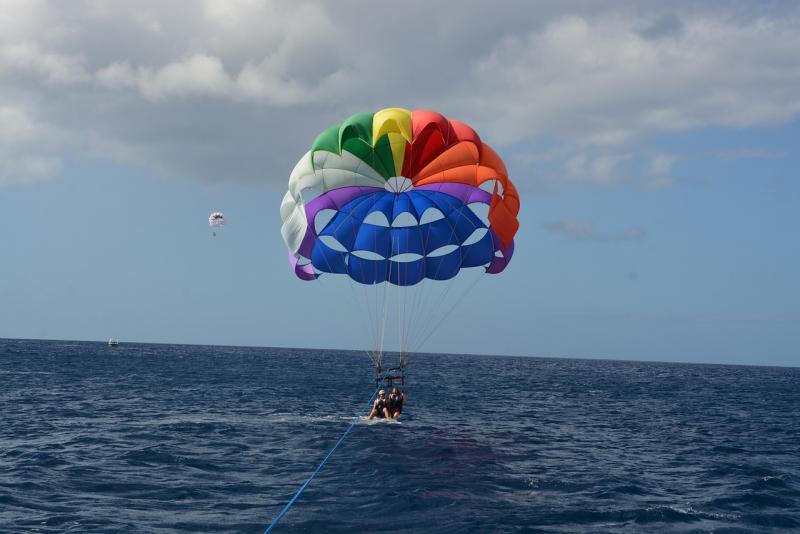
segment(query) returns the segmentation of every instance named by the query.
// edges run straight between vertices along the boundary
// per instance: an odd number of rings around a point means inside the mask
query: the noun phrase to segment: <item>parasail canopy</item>
[[[227,222],[225,215],[221,212],[212,212],[209,216],[208,221],[210,227],[220,227],[226,224]]]
[[[293,169],[281,207],[282,233],[295,274],[303,280],[316,280],[322,273],[342,274],[361,284],[387,283],[410,287],[426,279],[445,280],[455,277],[464,268],[481,267],[490,275],[503,271],[512,257],[518,223],[519,197],[501,158],[467,125],[432,111],[389,108],[373,113],[359,113],[321,133]]]

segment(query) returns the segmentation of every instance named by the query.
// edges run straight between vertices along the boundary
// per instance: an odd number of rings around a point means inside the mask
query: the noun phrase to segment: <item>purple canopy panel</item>
[[[507,266],[511,260],[514,250],[514,244],[513,240],[507,247],[502,248],[502,243],[494,230],[490,228],[492,238],[495,252],[501,251],[503,257],[493,256],[492,260],[486,269],[486,273],[491,274],[496,274],[502,272]]]
[[[491,194],[479,188],[466,184],[447,182],[449,183],[437,183],[425,185],[415,188],[417,190],[423,190],[434,191],[444,193],[459,199],[462,203],[467,204],[478,202],[489,205],[492,198]]]
[[[289,251],[289,261],[296,275],[299,278],[303,280],[308,281],[314,280],[318,278],[318,275],[314,272],[313,267],[310,263],[308,264],[301,265],[298,263],[299,259]]]

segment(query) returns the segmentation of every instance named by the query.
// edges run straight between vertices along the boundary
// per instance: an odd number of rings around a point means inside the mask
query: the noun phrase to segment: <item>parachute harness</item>
[[[358,415],[343,433],[329,452],[325,456],[320,463],[271,523],[265,530],[264,534],[270,533],[292,506],[310,483],[321,470],[327,461],[346,438],[357,424],[358,420]],[[378,384],[378,386],[369,399],[367,403],[367,409],[371,405],[374,399],[381,388],[382,384]]]
[[[376,386],[380,388],[381,384],[385,384],[387,388],[392,388],[396,383],[404,387],[405,383],[405,370],[407,353],[404,351],[399,354],[398,366],[385,369],[382,368],[383,353],[378,353],[376,360],[375,374]]]

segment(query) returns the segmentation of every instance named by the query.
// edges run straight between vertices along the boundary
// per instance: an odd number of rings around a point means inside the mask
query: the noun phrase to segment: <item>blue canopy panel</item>
[[[447,254],[441,256],[425,258],[426,266],[426,277],[430,279],[439,280],[447,280],[456,276],[462,266],[462,254],[461,249],[457,249]]]
[[[349,264],[349,276],[357,282],[364,284],[378,284],[387,281],[389,260],[369,260],[358,257],[354,255],[350,255]]]
[[[394,199],[392,214],[389,218],[390,222],[402,213],[410,213],[412,216],[417,217],[415,207],[412,205],[411,196],[407,194],[396,194],[388,193],[395,198]]]
[[[418,221],[424,212],[431,207],[437,207],[432,200],[425,195],[421,194],[426,191],[416,191],[414,195],[395,195],[398,197],[406,196],[410,200],[413,211],[410,212]],[[398,214],[397,210],[395,210]]]
[[[467,205],[460,208],[452,211],[446,218],[452,224],[454,233],[458,240],[459,245],[468,239],[476,229],[485,228],[483,223]]]
[[[345,274],[348,272],[347,261],[347,253],[334,250],[318,239],[312,251],[311,263],[317,269],[323,272],[339,274]]]
[[[373,252],[384,258],[391,257],[392,241],[391,228],[372,224],[362,223],[357,230],[357,236],[351,250],[361,250]]]
[[[481,239],[471,245],[462,245],[476,230],[487,228],[469,207],[453,196],[441,192],[425,190],[413,190],[402,193],[386,192],[371,192],[354,199],[344,205],[318,235],[334,238],[345,251],[336,250],[317,239],[313,247],[311,263],[317,270],[328,273],[347,274],[355,281],[365,284],[390,283],[403,286],[413,285],[424,279],[446,280],[455,277],[461,268],[482,266],[492,261],[494,249],[491,233],[487,231]],[[424,224],[411,226],[391,227],[363,222],[373,213],[382,212],[390,223],[403,213],[409,213],[418,221],[424,211],[431,207],[438,209],[445,218]],[[453,250],[441,255],[427,256],[445,246],[457,246]],[[389,258],[408,254],[420,255],[419,259],[407,256],[403,259],[412,261],[396,261]],[[356,250],[358,255],[350,254]],[[369,220],[377,221],[380,217]]]
[[[379,193],[369,193],[354,199],[341,208],[337,213],[319,234],[319,236],[330,236],[337,240],[348,250],[352,250],[354,243],[363,220],[370,212],[375,203]]]
[[[377,199],[370,207],[367,214],[374,212],[382,212],[386,217],[388,221],[393,221],[394,203],[394,194],[387,192],[376,192]]]
[[[413,285],[421,281],[425,276],[423,259],[414,261],[406,262],[389,261],[388,274],[388,279],[390,283],[400,286],[408,286]]]
[[[423,237],[419,226],[414,226],[410,227],[390,228],[391,238],[391,256],[408,253],[417,254],[424,256],[429,250],[425,249],[424,244]]]
[[[423,242],[426,250],[431,252],[447,245],[453,244],[458,245],[460,244],[456,235],[452,224],[448,219],[444,218],[433,222],[420,225],[420,232],[423,237]]]
[[[478,241],[470,245],[463,246],[461,249],[462,253],[461,266],[465,268],[483,266],[489,264],[494,256],[495,249],[491,233],[487,231],[485,235]]]
[[[339,210],[339,212],[357,220],[362,220],[370,212],[374,210],[374,206],[382,200],[384,199],[384,192],[371,192],[355,198],[349,202]]]

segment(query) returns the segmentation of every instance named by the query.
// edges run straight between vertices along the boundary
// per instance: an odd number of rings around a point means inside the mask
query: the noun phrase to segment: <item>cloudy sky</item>
[[[798,140],[800,136],[800,9],[795,2],[507,2],[486,9],[486,2],[274,2],[245,0],[144,2],[0,0],[0,263],[0,338],[119,339],[136,341],[359,348],[363,343],[362,322],[343,288],[298,282],[288,269],[277,212],[290,170],[320,131],[355,112],[392,106],[434,110],[469,123],[503,156],[523,198],[516,255],[508,271],[472,286],[422,349],[428,351],[800,365],[800,197]],[[213,239],[205,221],[211,210],[224,210],[232,223]]]

